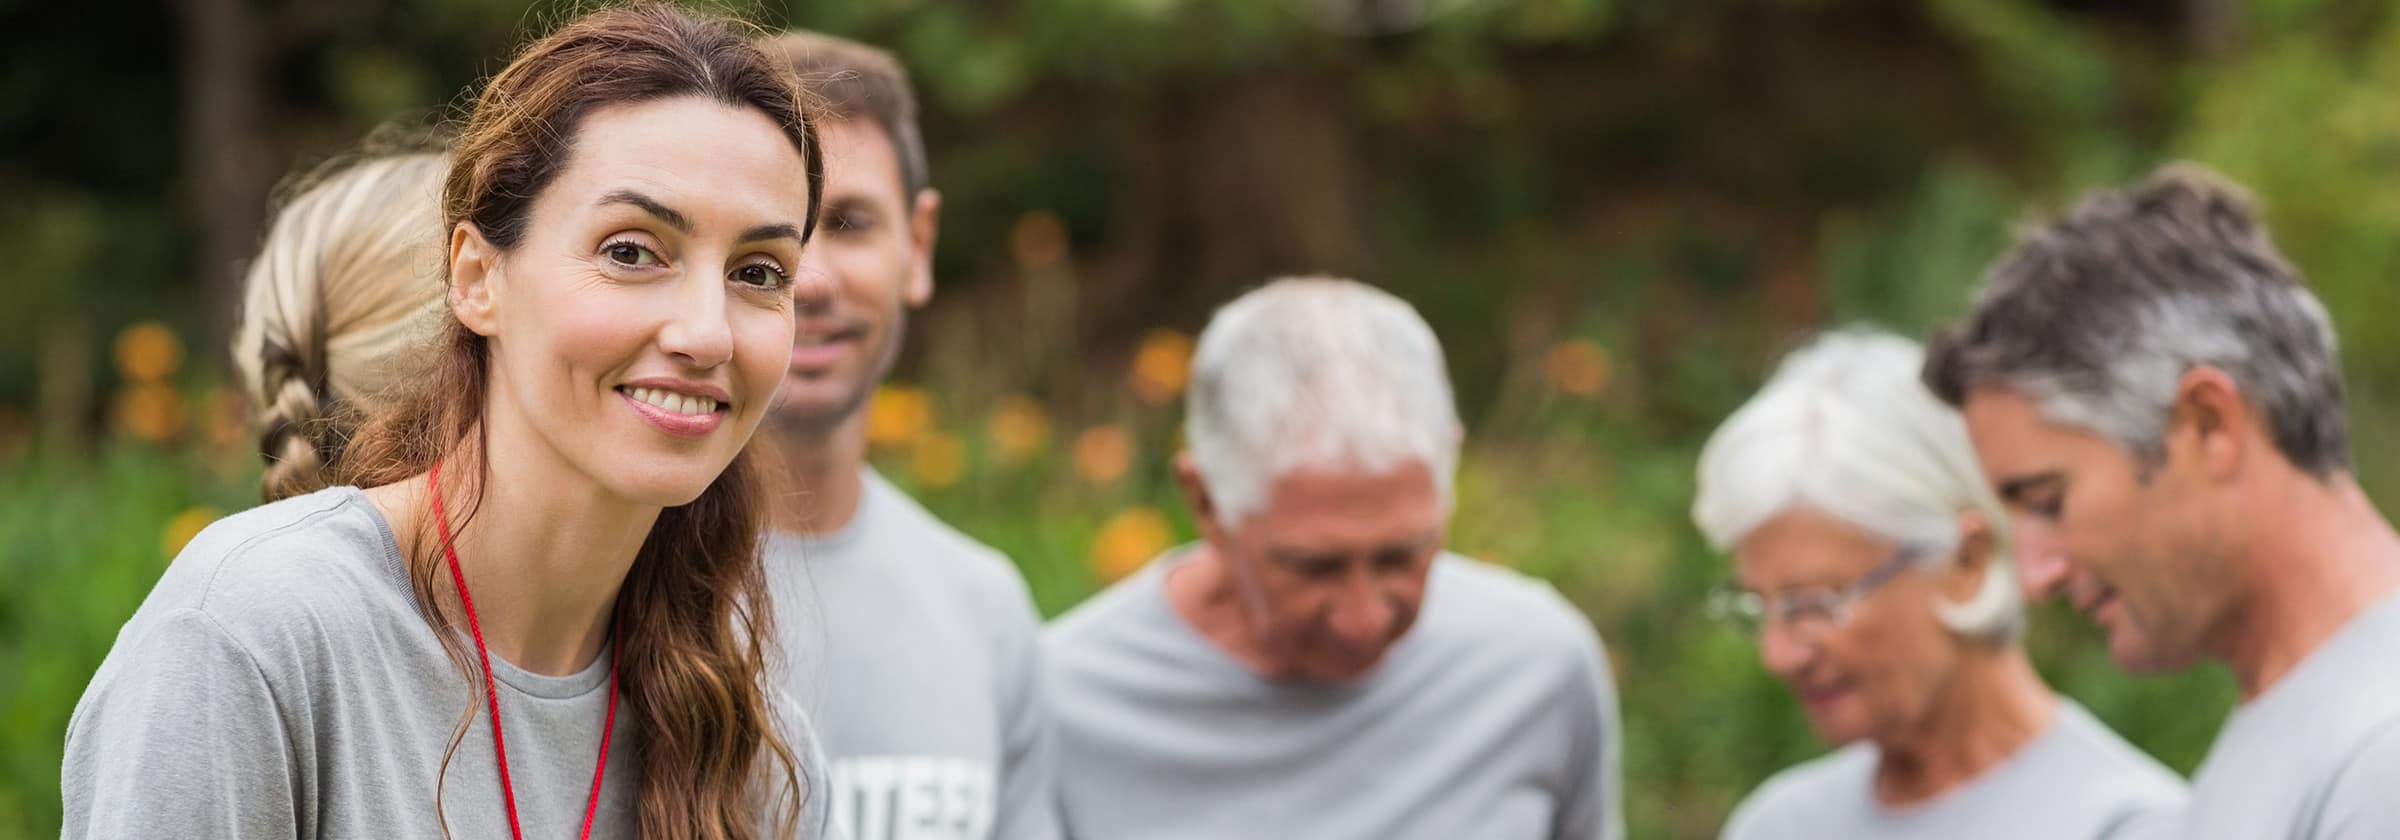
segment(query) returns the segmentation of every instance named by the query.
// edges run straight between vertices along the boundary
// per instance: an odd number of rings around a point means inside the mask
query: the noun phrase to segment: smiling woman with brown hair
[[[2023,616],[2005,536],[2005,516],[1981,477],[1961,420],[1916,382],[1920,348],[1896,336],[1848,331],[1826,336],[1788,358],[1765,388],[1719,427],[1701,454],[1694,518],[1713,545],[1734,555],[1735,579],[1711,607],[1756,636],[1764,665],[1796,693],[1818,735],[1840,751],[1777,774],[1741,804],[1724,832],[1728,840],[2056,838],[2070,840],[2132,836],[2164,825],[2185,798],[2180,781],[2075,704],[2052,695],[2018,645]]]
[[[747,449],[790,352],[795,300],[826,293],[799,272],[800,253],[816,220],[819,162],[796,84],[734,25],[648,4],[593,13],[528,46],[484,88],[456,141],[444,194],[448,311],[417,389],[372,420],[334,466],[335,487],[229,516],[190,542],[119,636],[70,723],[63,777],[66,837],[562,837],[729,838],[816,836],[825,817],[805,725],[759,682],[764,658],[751,641],[772,635],[759,556],[765,505]]]

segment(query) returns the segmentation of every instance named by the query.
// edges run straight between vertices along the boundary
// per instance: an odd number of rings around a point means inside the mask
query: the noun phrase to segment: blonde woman
[[[447,163],[443,154],[421,153],[371,155],[328,168],[306,180],[279,213],[249,271],[231,356],[244,394],[251,404],[265,466],[261,494],[270,502],[324,488],[328,469],[363,418],[374,413],[394,386],[423,371],[442,309],[442,248],[440,196]]]

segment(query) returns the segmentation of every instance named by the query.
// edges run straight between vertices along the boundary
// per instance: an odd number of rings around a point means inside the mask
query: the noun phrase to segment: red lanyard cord
[[[453,542],[444,507],[440,481],[441,461],[433,465],[429,478],[433,513],[450,572],[465,611],[482,666],[501,788],[513,839],[523,840],[509,769],[496,687],[489,654]],[[610,678],[607,711],[599,747],[594,776],[580,837],[589,840],[605,777],[606,764],[616,707],[619,647],[612,638]]]

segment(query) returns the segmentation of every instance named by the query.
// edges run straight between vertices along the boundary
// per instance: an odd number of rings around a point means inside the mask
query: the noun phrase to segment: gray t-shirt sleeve
[[[144,837],[291,838],[302,834],[291,744],[266,678],[252,656],[211,617],[195,609],[179,609],[143,629],[117,666],[140,678],[115,680],[73,719],[68,729],[61,778],[63,809],[62,839]]]
[[[2361,744],[2357,751],[2335,778],[2317,820],[2317,830],[2309,836],[2315,840],[2362,840],[2400,837],[2400,722],[2388,722]]]
[[[1625,829],[1622,802],[1621,757],[1622,741],[1612,671],[1601,642],[1589,626],[1578,623],[1575,631],[1580,650],[1579,673],[1571,682],[1566,705],[1572,716],[1574,742],[1582,747],[1573,751],[1570,774],[1562,796],[1554,838],[1558,840],[1623,840]]]
[[[1003,754],[993,836],[996,840],[1058,840],[1063,836],[1056,795],[1058,755],[1046,694],[1039,689],[1042,670],[1038,621],[1027,598],[1021,608],[1026,614],[1018,623],[1023,625],[1010,641],[1012,649],[1003,672]]]

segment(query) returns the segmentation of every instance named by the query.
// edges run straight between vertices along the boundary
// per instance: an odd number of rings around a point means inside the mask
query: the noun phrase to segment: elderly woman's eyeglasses
[[[1747,635],[1757,637],[1769,625],[1783,625],[1811,639],[1828,630],[1847,626],[1853,606],[1922,556],[1921,550],[1904,546],[1880,563],[1844,586],[1791,589],[1770,595],[1755,592],[1730,583],[1721,586],[1709,597],[1708,610],[1713,617],[1728,622]]]

